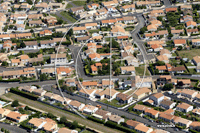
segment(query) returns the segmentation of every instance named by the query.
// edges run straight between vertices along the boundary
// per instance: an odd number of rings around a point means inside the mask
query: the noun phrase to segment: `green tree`
[[[166,84],[163,86],[163,90],[171,90],[173,88],[173,84],[171,82],[170,84]]]
[[[72,129],[76,129],[78,126],[78,122],[77,121],[73,121],[73,122],[71,126]]]
[[[127,80],[131,80],[130,76],[129,78],[128,76]]]
[[[40,81],[44,81],[47,80],[48,76],[47,78],[47,75],[44,73],[40,75]]]
[[[29,31],[32,33],[34,33],[34,30],[32,29]]]
[[[183,49],[183,47],[182,46],[178,46],[178,49],[179,51]]]
[[[8,62],[4,61],[3,61],[1,65],[2,66],[6,66],[7,67],[8,66]]]
[[[20,45],[21,48],[25,48],[26,46],[24,42],[23,41]]]
[[[27,3],[31,5],[33,4],[32,0],[27,0]]]
[[[60,118],[60,123],[64,124],[65,122],[66,124],[67,120],[65,116],[64,116]]]
[[[47,116],[48,118],[55,119],[57,117],[52,114],[53,113],[48,113]]]
[[[161,61],[157,61],[156,64],[157,66],[161,66],[165,65],[165,62]]]
[[[80,82],[83,82],[83,78],[79,78]]]
[[[18,100],[14,100],[11,105],[12,107],[16,107],[20,105],[19,104]]]

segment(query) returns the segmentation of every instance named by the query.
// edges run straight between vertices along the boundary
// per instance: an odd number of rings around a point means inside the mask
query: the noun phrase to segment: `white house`
[[[181,112],[185,112],[186,113],[193,110],[193,106],[186,103],[179,103],[181,104],[177,105],[176,110],[177,110]]]
[[[164,96],[162,93],[157,93],[152,95],[151,94],[150,99],[153,100],[156,105],[159,105],[161,102],[162,100],[163,102]]]

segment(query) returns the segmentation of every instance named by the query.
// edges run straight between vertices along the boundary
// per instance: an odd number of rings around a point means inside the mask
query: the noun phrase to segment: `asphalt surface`
[[[159,124],[154,122],[153,123],[148,120],[149,119],[143,118],[135,114],[133,114],[123,110],[119,110],[115,108],[102,104],[89,100],[89,99],[74,95],[73,96],[68,94],[64,92],[63,91],[64,96],[68,98],[82,102],[86,104],[90,104],[94,106],[99,105],[101,105],[101,108],[111,112],[114,114],[121,116],[125,116],[127,118],[131,119],[135,119],[135,120],[143,123],[147,125],[150,125],[152,127],[158,128],[157,125]],[[52,88],[49,86],[44,86],[43,88],[46,90],[52,91],[53,93],[60,94],[59,90],[55,90],[55,89],[53,90],[48,88]],[[174,128],[159,128],[162,129],[168,131],[171,133],[175,132]],[[184,133],[181,131],[176,131],[176,132],[180,133]]]
[[[19,127],[7,124],[1,123],[0,124],[0,128],[3,128],[10,131],[10,133],[29,133],[27,131]]]
[[[144,56],[144,59],[143,58],[143,57],[140,57],[140,61],[141,60],[150,60],[154,58],[154,55],[152,54],[150,54],[146,52],[146,47],[145,49],[144,43],[145,41],[140,40],[140,38],[138,36],[138,32],[139,32],[141,28],[145,26],[145,20],[141,14],[140,14],[138,15],[137,16],[138,24],[135,28],[132,33],[132,37],[134,42],[138,47],[143,55]],[[140,56],[141,56],[142,55],[137,55]]]

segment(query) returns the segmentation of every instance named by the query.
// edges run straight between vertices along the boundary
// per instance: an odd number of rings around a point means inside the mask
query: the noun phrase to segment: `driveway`
[[[3,128],[10,131],[10,133],[28,133],[26,130],[16,126],[10,125],[8,124],[0,123],[0,128]]]

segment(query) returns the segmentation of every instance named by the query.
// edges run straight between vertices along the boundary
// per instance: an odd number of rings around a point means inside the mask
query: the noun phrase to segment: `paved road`
[[[10,131],[10,133],[29,133],[27,131],[19,127],[7,124],[1,123],[0,124],[0,128],[3,128]]]
[[[120,116],[125,116],[127,118],[131,119],[135,119],[137,121],[144,123],[153,127],[157,128],[157,123],[153,122],[155,123],[150,122],[146,119],[134,114],[129,113],[123,110],[119,110],[115,108],[114,108],[101,104],[102,108],[103,109],[104,109]],[[92,101],[88,99],[84,98],[74,95],[73,96],[68,94],[64,92],[63,91],[64,96],[68,98],[82,102],[86,104],[90,104],[89,103],[94,106],[98,105],[99,103]],[[47,86],[43,88],[50,91],[53,91],[53,93],[60,94],[59,90],[49,90],[49,88],[51,87]],[[171,133],[175,132],[174,128],[160,128],[170,132]],[[182,131],[178,131],[179,133],[183,133]]]
[[[85,125],[89,127],[89,128],[93,128],[100,131],[107,133],[107,132],[110,133],[115,133],[117,132],[122,133],[121,131],[110,128],[103,125],[102,124],[94,123],[92,121],[85,119],[83,119],[83,118],[71,113],[66,112],[62,110],[55,108],[49,105],[47,105],[37,101],[30,100],[26,98],[13,94],[12,95],[8,97],[14,100],[19,99],[17,100],[21,103],[27,104],[25,105],[36,107],[37,109],[44,110],[46,112],[52,113],[57,116],[61,116],[60,117],[64,116],[68,119],[73,121],[75,120],[79,123],[83,125]],[[18,132],[16,133],[20,133],[22,132]]]
[[[170,7],[171,5],[171,4],[170,0],[163,0],[165,7]]]
[[[67,23],[72,23],[72,22],[60,14],[60,12],[61,12],[63,11],[58,11],[54,13],[59,17],[63,19],[61,20],[67,21]]]
[[[144,60],[150,60],[154,58],[154,55],[152,54],[147,53],[146,50],[145,46],[144,45],[144,41],[140,40],[140,38],[138,36],[138,32],[139,32],[141,28],[145,26],[145,21],[142,15],[140,13],[138,16],[137,14],[138,24],[135,28],[132,33],[132,37],[135,44],[136,43],[139,48],[141,52],[144,56],[145,59]],[[139,59],[142,59],[143,61],[143,58],[143,57]]]

